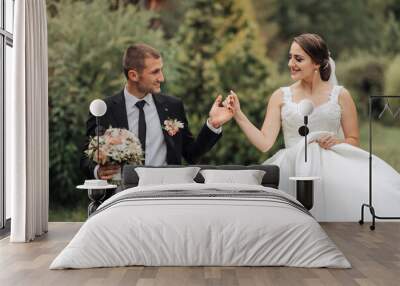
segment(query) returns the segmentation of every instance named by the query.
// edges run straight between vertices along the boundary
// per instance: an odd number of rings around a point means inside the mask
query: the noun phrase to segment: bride
[[[320,36],[313,34],[303,34],[295,38],[290,48],[288,66],[294,83],[290,86],[277,89],[270,98],[261,131],[253,125],[242,111],[237,95],[232,91],[227,100],[228,104],[233,108],[235,120],[250,142],[262,152],[267,152],[274,144],[282,126],[286,148],[279,151],[264,163],[278,165],[280,169],[280,189],[295,195],[295,182],[288,180],[292,176],[317,176],[321,179],[314,182],[314,206],[311,212],[318,221],[359,221],[362,203],[368,203],[369,177],[369,153],[359,148],[359,132],[356,107],[350,93],[336,82],[333,60],[329,56],[328,47]],[[380,216],[400,216],[400,174],[384,161],[374,155],[372,172],[373,202],[376,214]],[[308,153],[307,163],[304,159],[304,138],[299,135],[298,128],[303,125],[303,117],[298,111],[298,103],[304,99],[311,100],[315,108],[309,117]],[[366,209],[367,219],[371,218]]]

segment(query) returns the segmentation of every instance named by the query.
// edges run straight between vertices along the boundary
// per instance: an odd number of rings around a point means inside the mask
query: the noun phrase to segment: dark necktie
[[[138,134],[139,140],[142,146],[143,151],[143,155],[145,155],[146,141],[146,125],[145,116],[143,108],[146,102],[143,100],[136,102],[136,106],[139,110],[139,115],[138,130]]]

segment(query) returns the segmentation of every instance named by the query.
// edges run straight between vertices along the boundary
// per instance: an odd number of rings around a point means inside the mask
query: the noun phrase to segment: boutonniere
[[[184,124],[178,120],[176,119],[172,119],[168,118],[168,119],[164,121],[164,125],[163,129],[167,131],[170,136],[173,136],[180,131],[178,130],[184,128]]]

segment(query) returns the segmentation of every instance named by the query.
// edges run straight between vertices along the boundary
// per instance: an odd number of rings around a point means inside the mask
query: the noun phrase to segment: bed
[[[221,183],[205,181],[201,173],[197,173],[192,183],[167,183],[147,185],[140,185],[136,166],[125,166],[123,173],[123,190],[105,201],[98,209],[84,224],[72,240],[50,265],[50,269],[109,267],[136,265],[153,266],[277,266],[351,268],[349,262],[307,210],[292,197],[276,188],[279,182],[279,169],[275,166],[196,166],[202,170],[240,170],[232,180],[238,179],[248,170],[262,170],[263,174],[259,185],[230,182]],[[150,179],[156,182],[154,175]],[[167,176],[166,181],[174,176]]]

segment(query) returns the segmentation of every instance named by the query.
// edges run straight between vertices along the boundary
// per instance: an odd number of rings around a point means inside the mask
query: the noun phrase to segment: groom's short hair
[[[145,68],[145,59],[150,57],[157,59],[161,57],[161,53],[154,48],[148,45],[141,43],[140,43],[130,46],[125,50],[122,63],[125,76],[128,80],[128,72],[133,69],[140,72]]]

